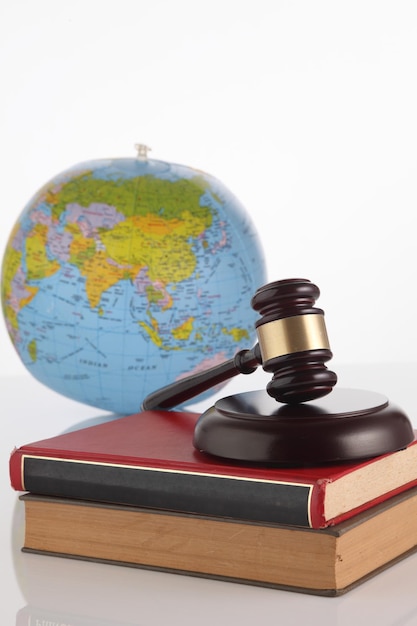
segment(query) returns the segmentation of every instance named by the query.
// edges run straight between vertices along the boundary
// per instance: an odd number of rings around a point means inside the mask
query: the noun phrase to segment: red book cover
[[[406,449],[364,461],[311,468],[281,468],[226,461],[196,451],[192,442],[195,423],[199,416],[193,413],[161,411],[146,411],[24,445],[13,451],[10,458],[10,475],[12,489],[40,494],[117,503],[264,522],[288,524],[316,528],[332,525],[417,484],[417,447],[415,439]]]

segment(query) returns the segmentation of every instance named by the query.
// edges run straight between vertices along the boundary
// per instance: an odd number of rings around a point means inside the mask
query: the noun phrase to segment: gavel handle
[[[257,368],[262,362],[258,343],[252,350],[243,350],[237,353],[235,357],[219,365],[191,376],[183,378],[148,395],[144,400],[142,404],[142,410],[168,409],[180,404],[213,387],[233,377],[238,374],[249,374],[255,372]]]

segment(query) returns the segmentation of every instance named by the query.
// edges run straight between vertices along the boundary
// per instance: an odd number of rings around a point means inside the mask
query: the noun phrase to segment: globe
[[[26,204],[11,233],[4,254],[2,266],[2,309],[9,335],[23,364],[34,377],[51,389],[72,399],[108,411],[123,414],[139,411],[143,399],[154,390],[231,358],[238,350],[253,346],[256,314],[250,307],[250,299],[258,287],[265,283],[265,265],[260,243],[250,216],[233,194],[215,177],[187,166],[150,159],[139,152],[138,158],[101,159],[78,164],[54,177]]]

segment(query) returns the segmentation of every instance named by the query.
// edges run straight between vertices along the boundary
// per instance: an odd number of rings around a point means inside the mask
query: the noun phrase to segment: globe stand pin
[[[148,156],[148,152],[152,150],[152,148],[146,145],[141,143],[137,143],[136,145],[135,143],[135,148],[137,151],[137,158],[141,160],[147,160]]]

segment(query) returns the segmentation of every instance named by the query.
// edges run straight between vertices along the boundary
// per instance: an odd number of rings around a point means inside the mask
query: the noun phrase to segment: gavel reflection
[[[179,380],[148,395],[142,405],[142,409],[169,409],[182,403],[238,374],[251,374],[261,365],[264,370],[273,374],[272,379],[267,385],[266,389],[268,394],[279,402],[290,404],[300,403],[319,398],[330,393],[338,380],[335,373],[327,369],[325,363],[332,358],[324,318],[323,310],[313,305],[320,295],[319,288],[307,279],[296,278],[272,282],[257,290],[251,301],[252,308],[260,313],[261,317],[256,323],[256,329],[258,341],[254,348],[238,352],[234,358],[200,373]]]

